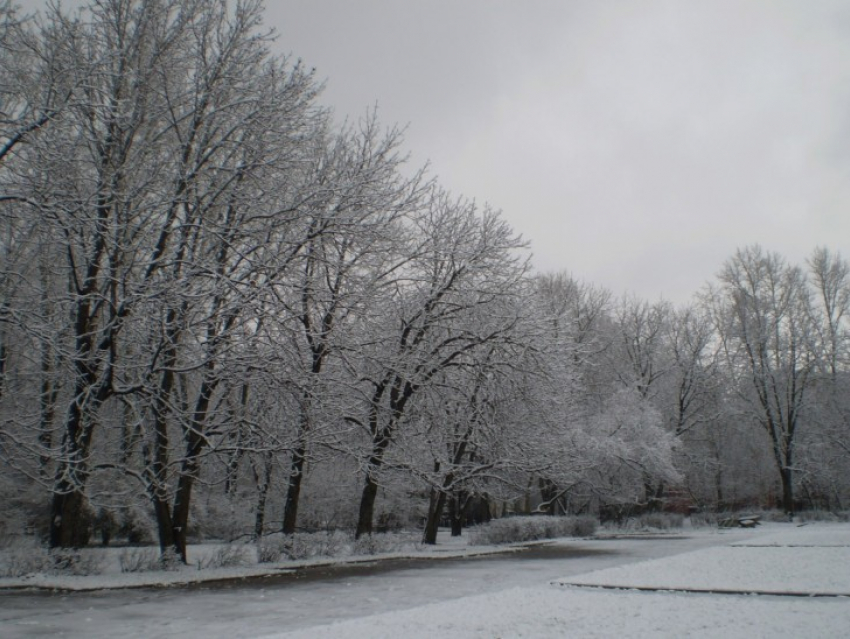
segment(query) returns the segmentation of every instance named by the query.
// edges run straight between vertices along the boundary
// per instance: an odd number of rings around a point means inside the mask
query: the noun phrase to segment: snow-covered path
[[[544,585],[557,578],[727,543],[752,536],[752,531],[689,531],[689,535],[657,535],[618,539],[558,542],[558,546],[571,552],[536,551],[463,559],[405,561],[325,569],[312,569],[293,578],[254,581],[247,585],[237,583],[186,588],[103,591],[91,593],[0,593],[0,636],[5,638],[57,636],[103,638],[121,636],[154,637],[250,637],[318,625],[516,587]]]
[[[796,528],[687,532],[679,535],[566,541],[523,553],[458,560],[424,560],[328,569],[313,569],[299,576],[242,584],[185,588],[106,591],[87,593],[0,593],[0,636],[5,638],[61,636],[70,637],[254,637],[295,631],[295,637],[385,637],[450,635],[455,637],[530,636],[594,636],[588,629],[625,623],[623,636],[658,636],[659,622],[675,636],[692,621],[698,625],[688,631],[697,634],[705,619],[754,619],[756,623],[747,636],[765,636],[757,631],[783,622],[776,610],[783,610],[801,624],[820,623],[807,636],[827,636],[836,623],[850,627],[850,599],[772,601],[780,598],[750,598],[749,602],[719,597],[589,590],[574,586],[555,586],[551,583],[583,583],[593,580],[585,573],[614,571],[620,579],[650,578],[664,572],[665,558],[677,555],[676,563],[692,556],[699,562],[712,561],[711,547],[726,553],[731,543],[761,546],[782,543],[781,534],[799,534]],[[729,629],[709,624],[702,636],[730,636]],[[661,614],[638,623],[639,613],[650,608]],[[631,614],[632,622],[610,613],[617,610]],[[442,632],[430,623],[441,622]]]

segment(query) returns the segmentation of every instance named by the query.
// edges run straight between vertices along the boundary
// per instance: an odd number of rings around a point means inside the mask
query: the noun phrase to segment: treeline
[[[692,306],[683,309],[612,294],[563,274],[533,275],[527,246],[496,211],[445,191],[423,171],[406,165],[400,131],[380,125],[374,113],[340,127],[320,101],[320,85],[301,63],[271,55],[259,0],[101,0],[72,15],[57,7],[26,19],[7,2],[0,4],[2,135],[0,146],[0,455],[4,460],[0,481],[7,526],[35,526],[55,548],[86,545],[95,526],[139,539],[150,533],[185,561],[187,538],[200,532],[231,537],[319,527],[348,527],[361,536],[395,525],[424,524],[424,541],[434,543],[439,522],[487,516],[500,509],[613,514],[666,507],[719,509],[752,504],[846,509],[850,493],[846,385],[850,270],[841,257],[819,249],[804,271],[755,246],[738,252]]]

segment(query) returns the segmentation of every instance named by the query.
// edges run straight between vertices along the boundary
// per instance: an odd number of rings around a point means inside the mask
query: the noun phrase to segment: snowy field
[[[645,637],[662,638],[701,637],[747,638],[758,637],[815,637],[834,638],[850,636],[850,525],[820,525],[802,527],[768,526],[765,531],[737,543],[599,571],[553,582],[547,586],[520,588],[294,632],[276,635],[279,639],[312,638],[425,638],[437,636],[488,638],[503,637],[557,638],[562,637]]]
[[[38,588],[0,591],[0,638],[37,637],[228,637],[328,638],[525,637],[845,637],[850,625],[850,524],[809,524],[768,524],[753,530],[687,530],[667,535],[629,535],[611,539],[565,540],[525,553],[518,552],[465,559],[444,559],[468,553],[461,541],[440,537],[440,544],[413,565],[374,562],[293,572],[295,565],[275,565],[280,580],[162,589],[119,589],[120,575],[75,578],[75,589],[101,588],[93,592],[50,593]],[[128,575],[152,583],[174,580],[175,574]],[[229,569],[228,575],[250,575],[257,567]],[[199,579],[213,577],[213,572],[194,570]],[[32,578],[14,585],[32,585]]]

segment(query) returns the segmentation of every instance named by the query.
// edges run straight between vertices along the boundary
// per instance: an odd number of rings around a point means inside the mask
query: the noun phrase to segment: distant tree
[[[781,480],[783,509],[790,514],[795,510],[794,478],[798,432],[814,386],[820,357],[808,284],[803,270],[787,264],[779,255],[766,252],[757,245],[740,250],[725,264],[719,276],[719,285],[711,292],[714,319],[722,343],[727,367],[749,419],[760,426],[769,437],[773,458]]]
[[[803,435],[800,465],[804,470],[802,485],[808,500],[815,508],[843,508],[850,497],[850,483],[846,480],[850,466],[850,405],[847,391],[850,380],[850,323],[850,265],[840,255],[825,248],[817,248],[808,261],[813,292],[814,320],[818,345],[822,353],[822,360],[814,395],[813,409],[809,415],[811,428]]]

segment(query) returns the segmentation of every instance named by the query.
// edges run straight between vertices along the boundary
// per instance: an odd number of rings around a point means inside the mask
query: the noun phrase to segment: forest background
[[[187,540],[335,528],[352,529],[357,537],[398,527],[421,526],[432,544],[440,521],[459,525],[512,512],[595,514],[607,518],[663,509],[683,512],[751,507],[846,510],[850,493],[847,373],[850,267],[841,255],[821,246],[800,266],[754,244],[737,250],[686,306],[622,296],[564,273],[539,273],[530,269],[530,248],[495,208],[444,189],[425,167],[410,166],[400,128],[382,125],[374,110],[340,125],[321,101],[321,84],[298,60],[272,55],[260,1],[102,0],[72,14],[54,6],[33,19],[0,2],[0,240],[0,480],[5,526],[44,535],[52,548],[89,544],[95,530],[157,544],[185,560]]]

